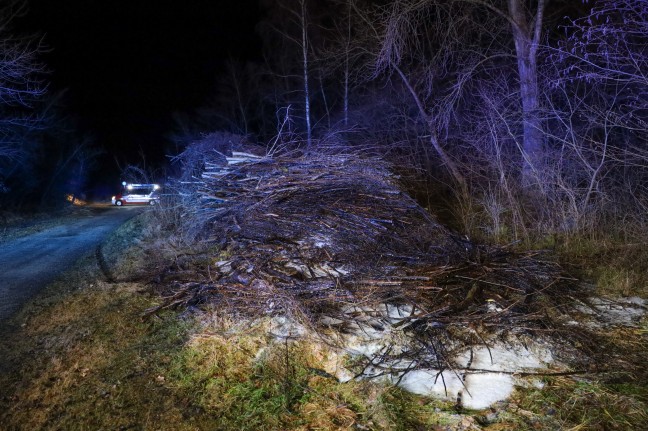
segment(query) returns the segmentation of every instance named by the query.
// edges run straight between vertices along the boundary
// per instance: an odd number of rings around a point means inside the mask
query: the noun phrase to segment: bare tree
[[[33,102],[45,94],[45,85],[41,78],[44,66],[38,61],[37,57],[41,49],[37,41],[30,37],[22,37],[12,34],[12,23],[26,12],[26,4],[24,0],[6,0],[0,3],[0,161],[14,160],[22,155],[18,129],[33,127],[35,123],[33,117],[29,112]]]
[[[311,27],[309,6],[307,0],[283,0],[269,3],[268,16],[260,27],[264,37],[265,46],[268,50],[266,54],[266,63],[274,81],[272,91],[275,102],[275,112],[285,109],[290,105],[295,105],[303,107],[302,117],[306,144],[310,148],[313,134],[311,80],[311,61],[310,57],[313,49],[309,32]],[[299,94],[299,100],[293,95]]]
[[[508,21],[514,43],[518,70],[520,95],[523,117],[523,138],[522,155],[523,159],[522,174],[523,183],[528,184],[539,176],[535,172],[539,167],[543,146],[543,127],[540,114],[538,74],[538,56],[543,30],[543,23],[546,1],[542,0],[507,0],[507,9],[498,8],[495,1],[471,0],[458,0],[468,2],[484,8]]]
[[[424,134],[433,150],[460,189],[466,189],[466,181],[457,164],[441,142],[440,134],[448,124],[451,110],[441,108],[447,100],[439,87],[439,83],[448,77],[445,60],[451,56],[453,46],[437,42],[448,41],[453,43],[458,40],[457,27],[440,28],[434,21],[440,22],[444,19],[451,19],[450,12],[446,7],[437,5],[427,1],[409,0],[397,0],[384,7],[363,6],[355,2],[350,2],[358,18],[358,24],[365,27],[354,40],[355,49],[364,59],[364,79],[375,79],[382,75],[392,76],[401,83],[414,105],[421,123],[425,126]]]
[[[509,0],[505,2],[494,0],[396,0],[381,8],[375,8],[373,15],[364,14],[377,40],[379,48],[374,57],[375,65],[374,76],[386,72],[396,74],[409,90],[421,116],[428,125],[431,145],[457,182],[463,183],[462,174],[450,154],[452,149],[444,148],[439,139],[439,132],[449,124],[454,107],[465,102],[467,89],[473,89],[471,83],[476,79],[486,80],[495,66],[509,68],[517,72],[521,133],[519,149],[522,184],[537,182],[535,172],[543,152],[544,130],[540,109],[538,73],[538,59],[544,25],[545,0]]]
[[[308,30],[308,25],[306,4],[306,0],[299,0],[299,4],[300,8],[298,17],[301,29],[301,39],[302,61],[303,82],[304,88],[304,97],[305,115],[307,138],[307,147],[310,148],[312,140],[312,134],[310,104],[309,75],[309,68],[308,53],[309,49]]]
[[[546,92],[548,113],[552,123],[549,130],[563,168],[557,187],[570,204],[566,206],[576,226],[592,222],[591,216],[596,204],[604,200],[614,202],[614,207],[621,208],[623,196],[632,195],[641,201],[648,194],[648,190],[641,186],[648,180],[648,122],[645,117],[648,110],[648,3],[644,0],[601,0],[594,3],[588,15],[574,21],[568,29],[566,40],[553,50],[551,65],[555,67],[551,88]]]
[[[565,61],[565,78],[579,79],[592,82],[596,80],[610,84],[635,85],[644,86],[648,85],[648,3],[644,0],[599,0],[592,8],[588,16],[573,21],[570,30],[570,36],[560,52],[560,59]]]
[[[591,10],[589,15],[573,23],[570,37],[563,46],[556,50],[555,58],[561,67],[560,85],[580,85],[587,88],[595,88],[601,95],[595,103],[601,115],[600,124],[613,124],[625,133],[633,136],[632,140],[620,139],[615,141],[626,141],[626,156],[632,155],[634,159],[633,164],[646,165],[648,154],[646,150],[648,123],[646,116],[648,109],[648,3],[644,0],[600,0]]]

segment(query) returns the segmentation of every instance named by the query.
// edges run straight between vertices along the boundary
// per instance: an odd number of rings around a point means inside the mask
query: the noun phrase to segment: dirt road
[[[27,301],[81,257],[91,252],[113,231],[128,219],[141,212],[144,208],[138,207],[121,208],[106,206],[87,209],[81,214],[62,219],[62,223],[39,232],[9,241],[0,244],[0,321],[8,318]]]

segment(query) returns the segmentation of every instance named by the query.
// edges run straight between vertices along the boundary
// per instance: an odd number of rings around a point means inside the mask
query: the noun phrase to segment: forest
[[[256,26],[264,48],[257,61],[229,61],[207,103],[191,112],[176,112],[166,151],[171,158],[210,134],[234,135],[279,151],[317,151],[379,155],[392,165],[410,194],[461,231],[494,239],[521,240],[601,232],[633,236],[640,227],[645,205],[647,25],[648,6],[644,0],[558,1],[490,0],[326,1],[285,1],[261,2],[264,15]],[[27,11],[27,3],[11,0],[0,9],[2,57],[0,71],[0,178],[5,206],[53,205],[62,193],[81,194],[101,150],[75,126],[75,119],[61,108],[65,95],[48,93],[47,67],[38,56],[46,49],[39,38],[13,34],[13,23]],[[166,166],[164,172],[177,174],[178,167]]]
[[[641,228],[645,207],[646,107],[646,36],[648,28],[648,3],[638,0],[575,2],[461,0],[457,1],[335,2],[302,2],[272,2],[266,19],[257,26],[264,39],[263,63],[229,63],[229,74],[220,78],[217,94],[209,104],[190,115],[177,115],[174,140],[180,149],[213,131],[234,134],[284,150],[377,154],[389,161],[409,191],[424,206],[435,211],[461,231],[498,240],[512,241],[602,233],[633,237]]]

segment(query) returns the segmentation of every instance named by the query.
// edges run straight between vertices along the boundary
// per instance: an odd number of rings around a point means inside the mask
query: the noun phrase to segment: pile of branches
[[[354,155],[262,156],[230,149],[204,162],[202,176],[195,179],[195,204],[186,220],[187,226],[199,232],[201,240],[212,253],[200,266],[191,265],[192,281],[175,282],[161,308],[218,302],[240,312],[284,314],[315,328],[337,322],[341,327],[357,324],[357,320],[374,321],[386,316],[379,309],[389,304],[409,311],[399,322],[415,328],[466,324],[500,328],[520,327],[546,329],[552,325],[551,314],[559,315],[578,293],[576,284],[564,276],[559,265],[537,253],[516,254],[505,248],[475,245],[446,228],[401,189],[385,163],[378,158]]]

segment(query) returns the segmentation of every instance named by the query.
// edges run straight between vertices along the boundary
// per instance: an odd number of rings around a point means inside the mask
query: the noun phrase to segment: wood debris
[[[219,152],[219,157],[205,162],[201,176],[194,179],[193,205],[185,221],[202,243],[219,250],[220,255],[207,256],[190,282],[172,284],[168,299],[157,308],[219,303],[241,313],[286,315],[312,328],[343,331],[364,326],[399,328],[420,341],[420,348],[436,354],[442,363],[452,328],[464,328],[461,343],[479,343],[479,331],[511,331],[544,333],[556,330],[559,317],[568,310],[574,297],[580,295],[579,284],[565,276],[560,266],[540,252],[515,253],[508,249],[474,244],[445,227],[401,189],[386,163],[378,158],[353,155],[264,156],[230,151]],[[384,307],[410,310],[404,317],[391,315]],[[402,352],[398,355],[412,355],[418,352]]]

